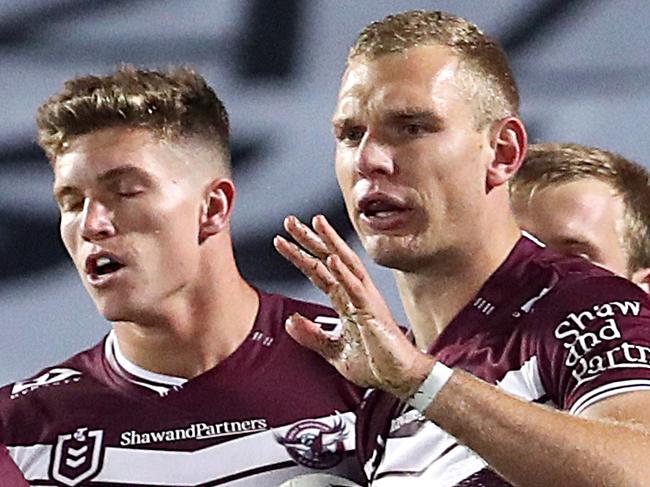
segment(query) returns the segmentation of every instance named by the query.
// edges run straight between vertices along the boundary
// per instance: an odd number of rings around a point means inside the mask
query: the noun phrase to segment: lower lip
[[[406,210],[401,210],[386,212],[369,216],[363,213],[360,214],[360,220],[369,228],[374,231],[381,232],[386,232],[395,231],[405,226],[408,221],[411,210],[405,209]]]
[[[125,267],[122,267],[116,271],[106,274],[101,275],[91,274],[86,274],[86,278],[88,283],[92,286],[96,288],[102,288],[107,286],[111,284],[123,274]]]

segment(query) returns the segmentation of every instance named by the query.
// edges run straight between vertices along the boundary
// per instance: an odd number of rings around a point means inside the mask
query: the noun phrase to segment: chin
[[[378,265],[396,270],[405,271],[410,271],[413,264],[411,261],[415,259],[412,251],[399,245],[394,245],[389,239],[383,238],[374,238],[369,241],[364,242],[364,248],[369,258]]]
[[[416,272],[423,267],[422,266],[421,260],[412,255],[405,255],[400,252],[384,252],[371,256],[373,260],[378,265],[395,270],[405,272]]]
[[[407,273],[420,272],[425,268],[430,266],[438,257],[446,258],[444,255],[440,256],[424,245],[423,239],[417,235],[399,236],[377,235],[373,235],[362,240],[364,248],[370,259],[380,266]]]
[[[143,303],[135,303],[127,301],[123,299],[100,299],[95,302],[98,312],[107,320],[111,322],[125,321],[132,322],[141,321],[144,316],[151,315],[145,311],[146,307]]]
[[[124,308],[123,306],[118,307],[114,307],[103,305],[98,303],[97,306],[98,311],[106,320],[111,322],[124,321],[133,321],[127,318],[129,314]]]

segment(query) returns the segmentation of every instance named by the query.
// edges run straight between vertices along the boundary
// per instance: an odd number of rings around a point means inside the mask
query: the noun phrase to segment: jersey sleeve
[[[574,283],[569,289],[557,290],[553,299],[548,299],[546,313],[551,319],[547,326],[542,326],[543,334],[539,344],[540,374],[551,400],[560,408],[576,415],[600,400],[623,393],[650,389],[650,301],[640,288],[627,280],[613,276],[588,278]]]

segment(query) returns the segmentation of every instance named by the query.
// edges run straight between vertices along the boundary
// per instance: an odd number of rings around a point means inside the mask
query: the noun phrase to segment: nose
[[[385,175],[393,175],[395,168],[392,155],[389,147],[382,143],[373,135],[371,131],[366,131],[357,149],[355,164],[357,172],[366,177],[380,174]]]
[[[81,224],[81,235],[84,240],[89,241],[95,241],[104,239],[110,237],[115,234],[115,228],[112,221],[112,214],[103,204],[96,200],[87,197],[84,202]]]

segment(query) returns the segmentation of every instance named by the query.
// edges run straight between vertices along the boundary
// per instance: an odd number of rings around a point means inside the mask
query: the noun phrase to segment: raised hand
[[[327,221],[324,216],[320,215],[312,219],[313,230],[293,216],[285,218],[285,228],[297,244],[292,243],[280,236],[276,236],[274,244],[279,253],[305,274],[315,286],[327,294],[343,323],[343,329],[339,338],[322,331],[320,326],[297,314],[291,316],[287,323],[287,332],[301,344],[319,353],[333,365],[347,378],[361,386],[381,388],[403,398],[409,397],[431,370],[433,359],[417,350],[408,340],[395,322],[390,311],[359,258]]]

